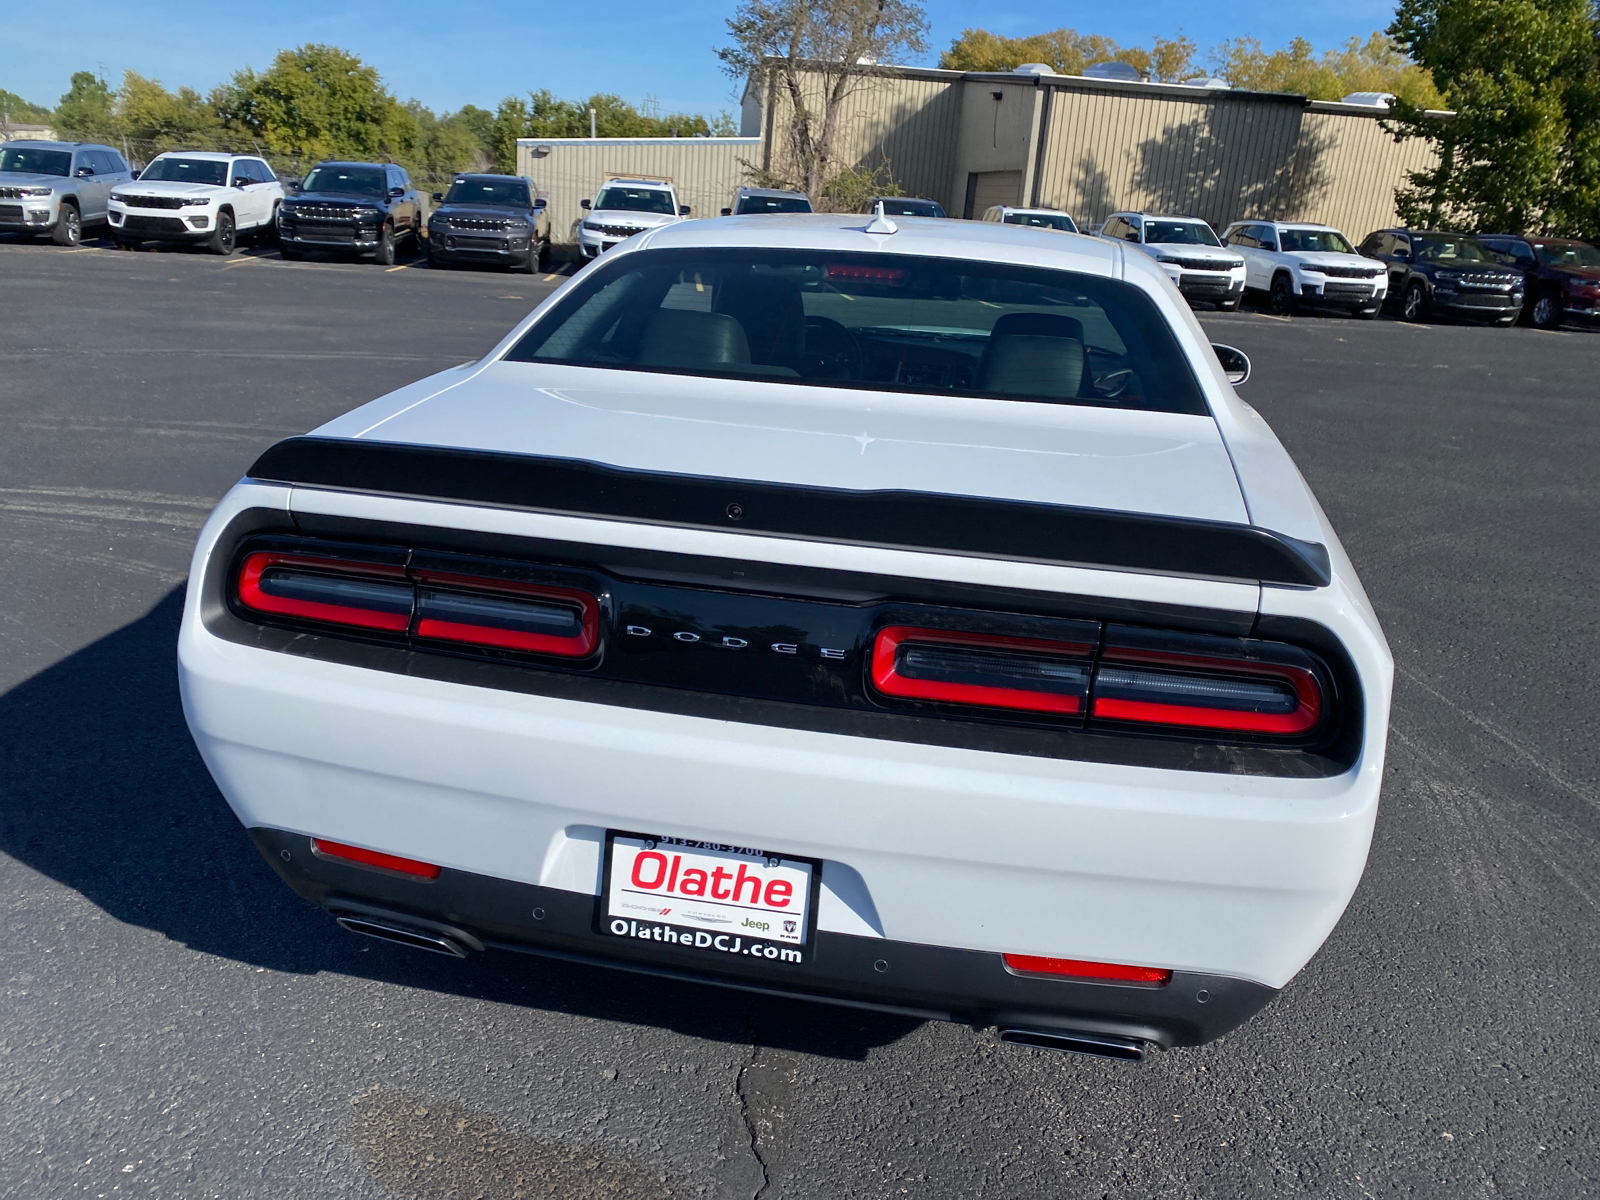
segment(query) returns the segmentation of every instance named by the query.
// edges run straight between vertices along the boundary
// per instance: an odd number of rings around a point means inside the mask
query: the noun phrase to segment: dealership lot
[[[0,408],[10,435],[0,447],[0,684],[7,737],[0,796],[0,973],[9,1019],[0,1034],[0,1194],[187,1196],[858,1196],[1586,1194],[1600,1168],[1596,1081],[1600,796],[1592,735],[1596,506],[1595,335],[1201,313],[1209,333],[1252,354],[1257,375],[1241,392],[1275,425],[1331,514],[1386,626],[1399,668],[1385,807],[1363,889],[1324,950],[1269,1010],[1224,1041],[1130,1067],[1002,1046],[963,1029],[650,980],[560,962],[491,956],[458,963],[352,937],[290,895],[263,865],[212,787],[177,710],[172,643],[189,550],[207,510],[264,446],[418,377],[484,353],[556,280],[366,264],[0,245],[10,305],[0,335]]]

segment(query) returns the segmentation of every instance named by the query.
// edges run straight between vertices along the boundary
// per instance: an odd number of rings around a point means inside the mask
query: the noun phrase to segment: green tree
[[[726,111],[711,119],[699,114],[671,113],[660,116],[647,115],[615,94],[599,93],[580,101],[562,100],[546,89],[522,97],[506,97],[488,123],[484,144],[497,172],[515,171],[517,138],[587,138],[590,134],[590,109],[595,113],[594,129],[599,137],[727,136],[736,131],[731,117]],[[476,124],[482,120],[476,116],[470,119]]]
[[[275,153],[307,159],[334,158],[405,161],[415,159],[417,128],[412,114],[388,91],[375,68],[362,63],[357,56],[333,46],[310,44],[279,52],[270,68],[258,75],[247,68],[234,76],[229,116]]]
[[[115,131],[130,138],[169,141],[191,141],[209,145],[214,138],[223,132],[223,121],[211,103],[192,88],[180,87],[177,93],[168,92],[159,81],[146,78],[131,70],[124,72],[123,83],[114,96]]]
[[[117,132],[113,114],[113,96],[105,80],[88,71],[80,71],[71,76],[69,91],[61,97],[54,114],[55,129],[58,135],[70,139],[108,136]]]
[[[1072,29],[1064,28],[1025,37],[1007,38],[979,29],[966,29],[941,56],[939,67],[950,70],[1005,72],[1029,62],[1044,63],[1060,74],[1081,75],[1087,67],[1103,62],[1122,61],[1157,80],[1178,80],[1193,74],[1196,44],[1182,35],[1169,39],[1157,37],[1150,48],[1120,46],[1112,39],[1101,35],[1081,34]]]
[[[1209,57],[1218,74],[1235,87],[1261,91],[1294,93],[1321,100],[1337,100],[1353,92],[1388,92],[1420,109],[1438,108],[1442,100],[1427,70],[1408,59],[1402,50],[1387,35],[1375,32],[1365,41],[1352,37],[1342,49],[1327,51],[1318,56],[1309,40],[1294,38],[1287,48],[1267,52],[1255,38],[1240,38],[1223,42],[1212,50]]]
[[[51,120],[52,114],[48,108],[30,103],[16,94],[0,87],[0,117],[15,123],[38,124]]]
[[[1590,238],[1600,235],[1600,14],[1590,0],[1401,0],[1390,35],[1420,64],[1430,70],[1455,118],[1444,121],[1424,117],[1413,104],[1397,105],[1395,129],[1401,138],[1425,138],[1439,150],[1438,166],[1414,174],[1395,194],[1403,220],[1434,225],[1446,224],[1474,230],[1496,228],[1566,234]]]

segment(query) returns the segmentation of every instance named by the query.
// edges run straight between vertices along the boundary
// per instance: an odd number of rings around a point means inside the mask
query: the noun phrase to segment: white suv
[[[1228,311],[1238,308],[1245,286],[1245,263],[1239,255],[1225,249],[1208,223],[1196,217],[1162,216],[1133,212],[1112,213],[1098,234],[1107,239],[1134,243],[1160,263],[1186,300],[1212,301],[1218,309]]]
[[[588,212],[580,223],[578,240],[581,257],[590,261],[631,235],[684,220],[690,213],[690,207],[678,203],[671,180],[616,177],[608,177],[594,201],[582,200],[579,205]]]
[[[986,210],[980,220],[986,222],[1008,224],[1028,227],[1051,229],[1062,232],[1075,233],[1080,231],[1070,215],[1060,210],[1045,208],[1026,208],[997,205]]]
[[[1357,253],[1340,230],[1321,224],[1261,221],[1234,222],[1225,232],[1224,241],[1245,259],[1247,289],[1267,292],[1269,310],[1280,315],[1291,315],[1302,303],[1345,307],[1362,320],[1375,318],[1385,301],[1388,283],[1385,266]]]
[[[151,161],[135,182],[116,187],[109,199],[109,224],[118,247],[134,250],[143,241],[200,242],[215,254],[231,254],[241,233],[272,233],[285,190],[269,166],[259,157],[192,151],[164,153]]]

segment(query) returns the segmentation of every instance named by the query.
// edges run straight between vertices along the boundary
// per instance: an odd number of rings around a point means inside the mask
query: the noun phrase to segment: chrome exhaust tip
[[[1003,1028],[999,1030],[999,1039],[1004,1043],[1067,1053],[1083,1054],[1122,1061],[1141,1062],[1145,1057],[1148,1045],[1144,1040],[1100,1033],[1074,1030],[1047,1030]]]
[[[366,916],[337,915],[336,924],[349,931],[405,946],[464,959],[468,957],[468,949],[449,935],[429,930],[417,929]]]

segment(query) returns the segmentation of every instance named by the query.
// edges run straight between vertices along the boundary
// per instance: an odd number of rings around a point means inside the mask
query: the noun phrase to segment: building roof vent
[[[1143,82],[1144,78],[1141,72],[1129,64],[1118,61],[1111,61],[1091,65],[1084,70],[1083,75],[1088,78],[1129,82]]]
[[[1232,86],[1227,80],[1213,76],[1203,76],[1182,80],[1184,86],[1214,89],[1228,89]]]
[[[1054,75],[1058,73],[1055,69],[1047,64],[1039,63],[1025,63],[1015,67],[1012,73],[1030,75]]]
[[[1394,94],[1382,92],[1353,92],[1343,97],[1341,103],[1382,108],[1389,108],[1395,98]]]

